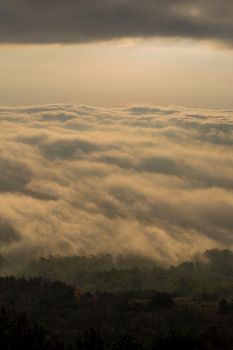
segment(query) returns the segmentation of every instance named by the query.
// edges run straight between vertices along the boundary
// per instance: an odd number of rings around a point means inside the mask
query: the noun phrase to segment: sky
[[[109,253],[133,253],[149,256],[164,264],[175,264],[191,258],[199,252],[214,248],[233,248],[233,149],[233,4],[232,0],[67,0],[0,0],[0,251],[0,255],[15,262],[14,266],[18,267],[32,258],[54,254],[63,255]]]
[[[88,2],[81,0],[56,1],[14,0],[0,2],[0,104],[5,105],[57,103],[81,103],[98,106],[110,107],[136,104],[177,105],[195,107],[216,108],[233,107],[232,91],[233,81],[233,27],[232,23],[233,11],[233,4],[231,0],[199,0],[194,2],[185,0],[148,0],[144,1],[134,0],[95,0]]]

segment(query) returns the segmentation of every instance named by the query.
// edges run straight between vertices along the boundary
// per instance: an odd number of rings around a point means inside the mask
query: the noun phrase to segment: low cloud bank
[[[72,105],[49,105],[30,107],[0,108],[0,124],[1,130],[0,153],[0,255],[16,261],[26,261],[31,258],[51,254],[70,255],[68,254],[127,253],[147,255],[163,263],[176,263],[189,258],[196,253],[211,248],[233,248],[233,151],[233,111],[194,110],[177,107],[164,108],[154,107],[140,107],[107,109]]]

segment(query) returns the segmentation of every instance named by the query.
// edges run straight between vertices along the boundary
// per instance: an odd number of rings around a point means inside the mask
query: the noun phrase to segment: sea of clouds
[[[68,255],[72,254],[121,253],[130,253],[148,255],[163,263],[177,263],[209,248],[233,248],[233,110],[212,111],[208,110],[194,110],[177,107],[164,108],[147,106],[108,109],[71,105],[49,105],[29,107],[0,107],[0,255],[18,262],[50,254]]]

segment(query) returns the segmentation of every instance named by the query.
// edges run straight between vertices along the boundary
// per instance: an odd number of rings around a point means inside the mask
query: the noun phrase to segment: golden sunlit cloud
[[[232,146],[233,135],[232,110],[217,111],[179,108],[175,107],[163,108],[155,106],[134,106],[127,108],[113,108],[109,109],[70,105],[45,105],[26,107],[0,107],[0,119],[2,134],[0,146],[0,164],[1,168],[0,183],[0,254],[21,261],[46,254],[76,254],[109,252],[114,254],[131,252],[149,256],[161,262],[177,263],[188,258],[197,252],[214,247],[233,247],[232,233],[233,191],[232,171],[233,167]],[[8,238],[3,234],[7,230]]]

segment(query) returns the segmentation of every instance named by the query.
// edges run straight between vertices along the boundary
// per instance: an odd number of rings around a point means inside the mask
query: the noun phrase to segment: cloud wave
[[[133,253],[151,256],[164,263],[175,263],[188,258],[197,252],[210,248],[233,248],[233,151],[233,111],[192,110],[179,107],[164,108],[145,106],[107,109],[72,105],[50,105],[30,107],[0,107],[1,140],[0,145],[0,254],[13,259],[27,260],[31,257],[52,254],[88,254],[105,252],[116,253]]]

